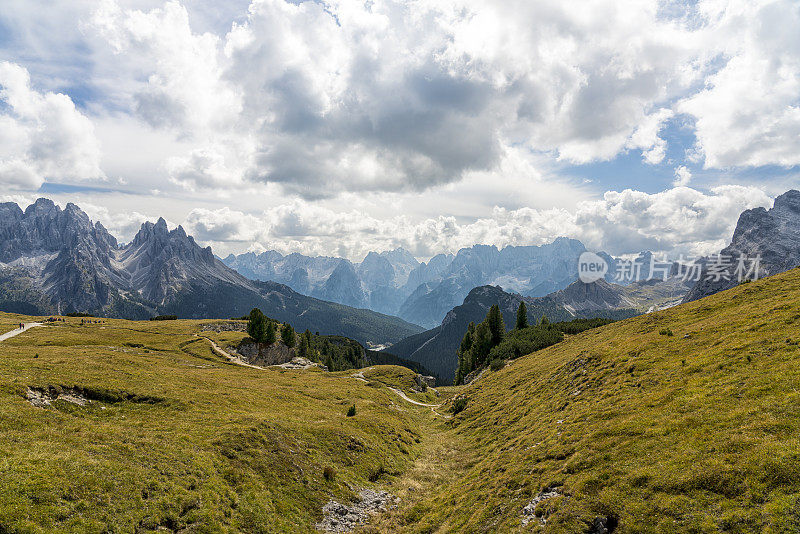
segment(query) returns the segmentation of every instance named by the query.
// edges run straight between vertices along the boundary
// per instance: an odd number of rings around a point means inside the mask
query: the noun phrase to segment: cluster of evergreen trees
[[[477,325],[471,321],[458,349],[458,358],[459,362],[455,378],[455,384],[460,384],[467,375],[474,370],[482,367],[488,363],[491,350],[502,342],[506,334],[506,329],[503,317],[498,305],[491,306],[484,320]],[[517,320],[515,329],[528,328],[527,311],[525,303],[521,302],[517,312]]]
[[[359,343],[351,339],[339,336],[320,336],[319,333],[313,334],[308,330],[298,335],[289,323],[280,324],[276,321],[267,317],[258,308],[254,308],[247,317],[247,332],[250,338],[259,343],[270,344],[278,342],[278,331],[280,331],[280,342],[284,344],[291,349],[296,347],[297,355],[327,366],[330,371],[353,369],[367,366],[365,351]]]
[[[519,304],[514,330],[506,332],[504,320],[498,305],[494,305],[488,310],[485,320],[477,325],[470,323],[458,350],[458,366],[455,377],[455,384],[460,384],[469,373],[492,362],[517,358],[545,348],[562,341],[565,334],[576,334],[585,330],[614,322],[609,319],[600,318],[590,319],[576,319],[568,322],[550,323],[545,315],[537,325],[528,325],[527,308],[524,301]]]
[[[248,317],[247,332],[251,339],[258,343],[270,345],[277,341],[277,336],[278,322],[266,317],[260,309],[254,307],[251,311]],[[286,324],[281,330],[281,336],[284,343],[291,347],[294,346],[295,341],[294,336],[294,331],[288,332],[286,337],[283,336],[285,327],[290,325]]]

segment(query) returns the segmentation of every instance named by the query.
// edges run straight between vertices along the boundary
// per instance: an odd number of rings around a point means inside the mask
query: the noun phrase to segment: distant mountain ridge
[[[161,314],[173,314],[188,318],[219,318],[244,315],[253,307],[260,307],[268,316],[290,323],[297,328],[347,336],[360,342],[378,344],[397,341],[422,329],[398,318],[319,300],[297,293],[285,285],[252,281],[226,266],[214,256],[210,247],[202,248],[180,226],[170,231],[162,217],[155,223],[145,222],[130,244],[123,246],[99,223],[94,223],[73,203],[62,209],[50,200],[42,198],[23,210],[14,203],[0,203],[0,310],[34,314],[85,312],[106,316],[139,319]]]
[[[610,283],[602,279],[588,284],[577,280],[564,289],[556,291],[544,297],[528,297],[505,291],[499,286],[479,286],[470,291],[462,303],[449,311],[439,326],[409,337],[383,351],[406,359],[418,362],[433,371],[444,384],[452,381],[457,363],[456,351],[469,323],[482,321],[490,307],[495,304],[499,305],[507,329],[513,329],[520,301],[526,303],[529,323],[534,324],[546,316],[552,322],[598,317],[620,319],[631,317],[653,310],[659,310],[678,304],[691,286],[676,276],[665,280],[644,280],[635,282],[626,286]]]
[[[434,256],[427,262],[420,262],[407,251],[401,248],[380,253],[370,252],[360,264],[342,258],[312,257],[295,254],[284,256],[274,251],[268,251],[258,255],[251,253],[230,255],[223,260],[226,265],[251,278],[276,281],[313,296],[358,307],[366,307],[384,313],[394,314],[410,322],[430,327],[440,324],[449,310],[460,304],[473,288],[483,285],[500,285],[525,296],[543,296],[567,286],[576,279],[578,258],[586,249],[580,241],[561,237],[551,243],[539,246],[508,246],[500,249],[492,245],[477,245],[459,250],[456,254]]]

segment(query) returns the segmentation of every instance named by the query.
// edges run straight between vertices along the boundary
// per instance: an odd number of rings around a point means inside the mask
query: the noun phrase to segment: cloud
[[[628,189],[620,192],[612,191],[605,193],[603,200],[580,203],[574,221],[582,229],[577,234],[588,247],[617,254],[627,254],[647,250],[658,252],[681,253],[702,255],[718,251],[729,242],[739,215],[742,211],[756,207],[771,207],[772,199],[756,187],[732,186],[719,186],[706,193],[686,187],[677,187],[662,192],[651,194]]]
[[[100,149],[91,121],[76,109],[72,101],[67,95],[50,92],[41,93],[32,88],[29,75],[25,68],[11,62],[0,62],[0,184],[13,189],[36,189],[47,179],[80,181],[105,179],[100,167]]]
[[[680,101],[676,107],[678,111],[692,116],[695,120],[696,150],[705,157],[705,167],[710,168],[774,165],[791,166],[800,164],[800,5],[794,1],[753,2],[746,0],[732,0],[728,2],[704,2],[700,4],[708,24],[713,25],[720,50],[728,59],[718,71],[706,79],[704,88]]]
[[[100,221],[108,231],[120,241],[130,240],[138,231],[143,222],[149,221],[155,220],[137,211],[128,212],[124,211],[112,210],[107,207],[98,205],[90,202],[82,201],[78,206],[94,221]]]
[[[130,111],[156,128],[173,129],[179,137],[196,140],[194,149],[170,159],[167,166],[174,182],[190,189],[219,189],[223,183],[273,183],[308,199],[355,191],[418,191],[461,180],[466,173],[496,170],[509,150],[520,146],[576,164],[609,159],[626,150],[642,150],[644,162],[657,165],[665,158],[666,142],[658,136],[663,123],[675,114],[668,106],[704,73],[696,36],[689,26],[661,16],[656,3],[591,2],[580,10],[546,1],[480,3],[452,0],[409,5],[391,0],[361,4],[343,1],[294,3],[281,0],[253,0],[245,20],[235,23],[225,37],[192,31],[188,8],[174,0],[150,11],[125,9],[110,0],[94,14],[93,27],[144,82],[130,90]]]
[[[367,2],[258,0],[233,2],[185,1],[77,0],[67,9],[35,0],[11,3],[0,17],[2,25],[13,30],[0,47],[11,58],[26,53],[41,95],[71,93],[83,116],[98,122],[114,117],[128,130],[133,116],[150,130],[140,132],[158,155],[145,154],[151,175],[168,175],[174,186],[202,194],[276,183],[288,194],[314,199],[352,192],[416,192],[463,180],[466,175],[500,169],[510,149],[524,149],[574,165],[610,160],[625,152],[641,152],[644,165],[680,165],[681,161],[666,161],[669,145],[661,130],[670,120],[687,118],[698,142],[686,159],[696,158],[710,168],[774,165],[791,166],[800,164],[800,36],[800,8],[790,0],[751,2],[743,0],[701,0],[688,6],[677,2],[594,0],[580,6],[543,0],[406,2],[398,0]],[[43,170],[31,165],[31,158],[49,157],[32,150],[28,158],[4,156],[0,170],[6,182],[30,188],[41,182]],[[92,174],[95,156],[71,160],[85,166],[81,174]],[[115,151],[102,166],[119,168]],[[165,132],[173,137],[169,154],[163,148]],[[10,135],[21,119],[3,129]]]
[[[237,243],[254,243],[253,250],[275,249],[284,253],[297,252],[312,255],[338,255],[358,262],[371,250],[387,250],[402,246],[423,259],[438,253],[450,253],[477,243],[497,245],[541,245],[561,236],[581,239],[587,247],[617,254],[628,254],[648,250],[677,254],[705,254],[720,250],[729,241],[740,212],[757,206],[771,207],[772,200],[757,188],[725,185],[704,193],[684,186],[653,194],[631,190],[607,192],[601,200],[580,202],[575,210],[559,208],[544,209],[522,208],[513,210],[497,207],[488,216],[461,223],[455,217],[441,216],[418,220],[405,216],[383,218],[369,217],[358,211],[337,211],[299,200],[259,214],[245,213],[225,208],[215,210],[194,209],[187,218],[184,225],[198,240],[211,244],[218,253],[243,250]]]
[[[689,169],[685,166],[680,166],[675,169],[675,180],[673,183],[674,186],[687,186],[691,180],[692,174]]]

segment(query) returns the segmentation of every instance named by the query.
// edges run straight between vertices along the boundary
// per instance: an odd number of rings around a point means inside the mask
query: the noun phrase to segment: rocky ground
[[[357,501],[348,505],[341,504],[334,500],[329,501],[323,508],[324,516],[323,520],[317,524],[317,529],[326,532],[349,532],[367,521],[371,515],[383,512],[396,506],[397,498],[385,491],[377,491],[369,489],[364,489],[359,492]]]

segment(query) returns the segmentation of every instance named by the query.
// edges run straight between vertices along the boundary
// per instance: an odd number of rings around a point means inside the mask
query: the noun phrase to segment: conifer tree
[[[505,326],[502,315],[498,305],[495,304],[490,307],[485,320],[489,329],[491,336],[491,343],[492,347],[498,345],[502,340],[505,333]]]
[[[525,302],[521,301],[517,311],[516,322],[515,329],[520,330],[528,327],[527,308]]]
[[[458,358],[458,366],[456,371],[455,382],[456,385],[460,384],[465,376],[471,372],[470,351],[473,344],[473,338],[475,330],[475,326],[474,322],[470,322],[467,331],[463,337],[459,348],[457,352]]]
[[[262,343],[265,339],[267,331],[267,322],[266,318],[259,308],[255,308],[250,311],[247,327],[247,333],[255,342]]]
[[[474,322],[470,322],[467,331],[463,337],[459,349],[459,353],[467,353],[471,349],[473,342],[473,338],[475,330],[475,326]]]
[[[492,333],[488,321],[484,321],[476,326],[472,346],[470,352],[470,360],[469,364],[472,369],[480,368],[486,361],[488,355],[492,347]]]
[[[298,350],[299,352],[299,356],[304,358],[308,358],[310,353],[309,346],[308,337],[304,334],[300,336],[300,341]]]
[[[272,321],[268,321],[264,338],[263,343],[270,345],[275,343],[277,337],[276,330],[276,323]]]
[[[295,332],[292,326],[288,323],[284,323],[284,324],[281,330],[281,337],[282,341],[288,348],[292,348],[296,345],[296,341]]]
[[[550,322],[546,316],[547,315],[543,315],[540,321],[540,325],[542,326],[546,326],[550,324]]]

